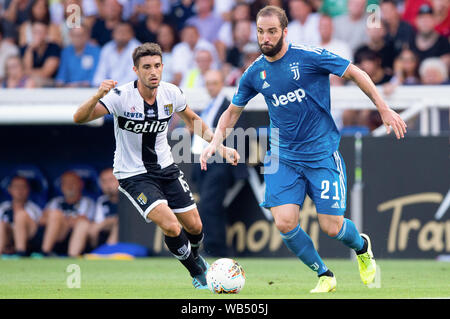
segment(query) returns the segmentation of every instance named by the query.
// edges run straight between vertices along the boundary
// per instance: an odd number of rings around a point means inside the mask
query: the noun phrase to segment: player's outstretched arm
[[[109,113],[104,106],[99,103],[99,100],[103,97],[113,88],[117,85],[117,82],[113,80],[104,80],[100,85],[97,93],[82,104],[80,106],[75,113],[73,117],[74,122],[78,124],[86,123],[92,121],[101,117]]]
[[[356,83],[359,87],[371,100],[376,106],[387,131],[387,134],[390,134],[392,129],[396,135],[397,139],[404,138],[404,134],[406,133],[406,124],[397,113],[390,108],[382,98],[373,82],[367,74],[367,73],[360,69],[356,66],[351,63],[342,77],[347,80],[351,80]]]
[[[231,131],[234,127],[238,120],[242,112],[243,108],[230,104],[226,111],[222,114],[220,118],[213,138],[209,145],[204,149],[200,157],[201,170],[207,170],[207,161],[222,145],[223,141]]]
[[[177,113],[185,123],[190,132],[196,134],[204,139],[205,141],[210,142],[212,141],[214,134],[204,121],[187,105],[183,111]],[[236,150],[231,148],[226,147],[221,144],[218,149],[220,155],[229,163],[236,166],[240,158],[240,157]]]

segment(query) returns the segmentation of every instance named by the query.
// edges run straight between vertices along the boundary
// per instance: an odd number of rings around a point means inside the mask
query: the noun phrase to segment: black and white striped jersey
[[[0,203],[0,222],[13,223],[14,219],[14,215],[13,206],[12,202],[10,200]],[[38,222],[42,215],[42,211],[40,207],[36,204],[30,200],[28,200],[24,205],[24,209],[32,219],[36,222]]]
[[[167,174],[167,170],[174,162],[170,147],[167,139],[168,125],[173,113],[183,111],[186,107],[185,97],[182,91],[176,86],[170,83],[162,81],[157,89],[157,94],[155,103],[151,105],[144,101],[137,88],[137,80],[113,89],[101,99],[100,103],[104,105],[110,114],[114,114],[114,127],[116,143],[116,148],[114,156],[114,174],[118,180],[145,173],[160,177]]]

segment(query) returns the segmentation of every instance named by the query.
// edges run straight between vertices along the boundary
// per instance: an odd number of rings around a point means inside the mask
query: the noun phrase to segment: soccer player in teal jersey
[[[376,267],[369,237],[365,234],[360,234],[352,221],[344,217],[346,206],[346,181],[345,164],[338,150],[340,139],[340,135],[330,112],[330,88],[329,75],[334,74],[348,80],[355,82],[377,107],[388,134],[393,130],[399,140],[406,132],[406,125],[397,113],[389,108],[366,73],[348,61],[322,48],[306,47],[300,44],[288,44],[286,40],[288,19],[283,9],[273,6],[268,6],[260,10],[256,18],[258,42],[262,53],[244,73],[229,108],[222,114],[217,126],[213,140],[203,151],[201,158],[202,169],[207,170],[207,161],[222,143],[229,128],[233,128],[247,102],[259,93],[263,95],[268,107],[271,128],[270,147],[265,159],[265,168],[277,161],[279,169],[271,173],[265,172],[264,176],[266,185],[264,202],[260,205],[271,210],[275,224],[288,248],[304,263],[319,276],[318,285],[310,291],[314,293],[336,291],[336,278],[323,262],[315,248],[311,239],[299,226],[299,210],[307,193],[315,203],[321,229],[330,237],[340,241],[356,252],[360,276],[365,285],[374,282]]]

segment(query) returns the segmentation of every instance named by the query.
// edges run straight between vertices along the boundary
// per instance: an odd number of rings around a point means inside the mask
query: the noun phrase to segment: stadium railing
[[[0,125],[29,124],[73,124],[72,116],[78,106],[85,100],[96,92],[95,88],[80,89],[66,88],[40,88],[38,89],[2,89],[0,93]],[[401,111],[401,116],[406,120],[419,115],[420,127],[420,136],[440,135],[440,109],[450,109],[450,85],[441,85],[439,86],[405,86],[399,87],[390,95],[385,97],[386,101],[393,109]],[[347,86],[343,87],[331,87],[332,110],[357,109],[376,109],[368,98],[357,86]],[[184,89],[188,103],[195,111],[200,111],[208,99],[208,95],[205,89]],[[265,111],[267,107],[262,95],[258,95],[250,102],[244,111]],[[381,136],[385,134],[384,126],[372,131],[372,136]],[[235,87],[226,87],[225,94],[231,99],[236,89]],[[102,125],[104,119],[99,119],[90,125]]]

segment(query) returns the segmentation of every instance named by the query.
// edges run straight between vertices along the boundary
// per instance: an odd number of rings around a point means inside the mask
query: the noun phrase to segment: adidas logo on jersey
[[[340,207],[339,203],[337,202],[336,202],[330,207],[332,208],[339,209]]]
[[[302,100],[306,95],[305,91],[300,88],[293,91],[288,92],[286,95],[280,95],[278,96],[275,94],[272,95],[273,99],[272,104],[276,107],[280,105],[285,105],[289,102],[296,102],[294,101],[302,102]]]
[[[266,88],[270,87],[270,84],[265,81],[264,82],[262,88],[262,89],[266,89]]]

